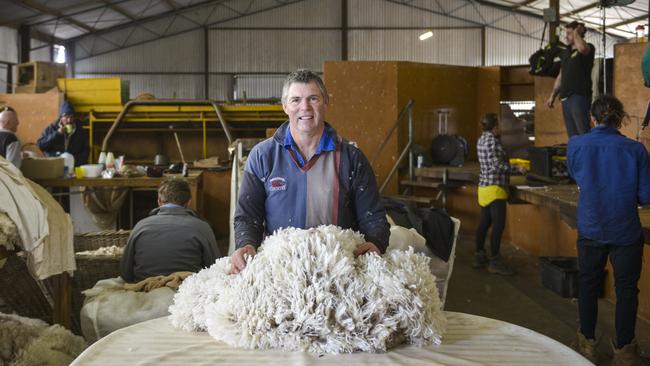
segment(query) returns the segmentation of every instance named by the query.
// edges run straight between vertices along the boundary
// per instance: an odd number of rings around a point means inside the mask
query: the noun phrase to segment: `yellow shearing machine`
[[[100,151],[107,151],[110,138],[116,130],[122,129],[131,132],[171,132],[169,125],[184,125],[183,131],[202,132],[202,157],[207,158],[207,133],[215,130],[222,131],[230,144],[233,139],[232,131],[264,130],[277,127],[288,119],[280,104],[221,104],[211,100],[165,99],[154,99],[150,97],[128,101],[128,83],[118,78],[103,78],[81,79],[62,78],[57,80],[59,89],[74,106],[77,113],[87,114],[91,154],[91,161],[97,161]],[[97,144],[101,138],[101,145]]]

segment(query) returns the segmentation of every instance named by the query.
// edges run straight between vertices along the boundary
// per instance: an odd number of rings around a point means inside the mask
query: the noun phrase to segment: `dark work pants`
[[[575,135],[580,135],[589,132],[590,128],[590,122],[589,113],[591,101],[584,96],[575,94],[562,101],[562,107],[566,129],[568,134],[569,138]]]
[[[499,255],[501,238],[505,226],[506,210],[506,200],[499,199],[494,201],[487,206],[481,208],[480,221],[476,234],[476,251],[479,252],[484,250],[487,233],[490,226],[492,226],[492,230],[490,246],[492,257]]]
[[[598,312],[598,299],[601,289],[607,258],[609,257],[613,268],[616,294],[616,312],[615,316],[616,338],[616,346],[620,348],[630,343],[635,336],[635,327],[638,303],[638,289],[637,285],[640,275],[642,265],[643,245],[643,239],[637,244],[625,246],[608,245],[580,237],[577,242],[578,252],[579,278],[579,293],[578,302],[580,322],[580,331],[587,339],[595,339],[595,330]]]

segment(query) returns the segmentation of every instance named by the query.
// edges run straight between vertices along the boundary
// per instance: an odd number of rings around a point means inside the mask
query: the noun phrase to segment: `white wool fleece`
[[[184,330],[206,330],[216,339],[236,347],[265,349],[304,350],[314,353],[382,352],[386,350],[387,343],[403,337],[408,343],[420,346],[440,343],[446,324],[434,279],[428,267],[429,258],[412,250],[390,252],[381,257],[373,254],[354,257],[353,250],[364,241],[362,234],[334,226],[322,226],[310,229],[290,228],[279,230],[265,240],[256,256],[248,261],[246,268],[239,275],[229,275],[230,258],[222,258],[212,266],[184,280],[170,307],[170,319],[173,325]]]

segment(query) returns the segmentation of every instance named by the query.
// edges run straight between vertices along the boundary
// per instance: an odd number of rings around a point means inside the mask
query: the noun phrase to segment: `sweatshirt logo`
[[[271,191],[275,191],[286,190],[286,181],[284,178],[280,177],[275,177],[270,180],[270,189]]]

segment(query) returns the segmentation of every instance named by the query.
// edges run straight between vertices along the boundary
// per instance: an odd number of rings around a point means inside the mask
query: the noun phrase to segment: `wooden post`
[[[558,41],[557,30],[560,24],[560,23],[559,0],[549,0],[550,9],[551,7],[555,13],[555,21],[549,23],[549,43],[553,44]]]
[[[71,328],[71,280],[69,275],[65,272],[54,276],[52,278],[54,286],[54,290],[53,322],[55,324],[59,324],[70,330]]]

